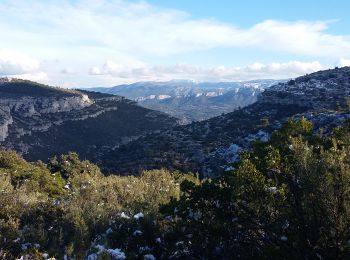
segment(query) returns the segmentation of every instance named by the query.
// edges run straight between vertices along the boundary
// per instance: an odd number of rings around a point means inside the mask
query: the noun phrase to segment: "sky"
[[[184,79],[198,81],[236,81],[258,79],[281,79],[292,78],[319,70],[350,65],[350,0],[329,1],[321,0],[302,1],[298,0],[246,0],[242,1],[236,0],[149,0],[145,1],[129,0],[48,0],[44,1],[18,0],[0,0],[0,76],[24,78],[55,86],[72,87],[114,86],[119,84],[141,81],[163,81],[175,79]]]

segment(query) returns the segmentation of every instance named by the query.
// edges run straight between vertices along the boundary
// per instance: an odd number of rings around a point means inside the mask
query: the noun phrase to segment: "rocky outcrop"
[[[8,135],[8,133],[9,125],[13,123],[13,120],[10,114],[10,112],[8,108],[1,108],[0,106],[0,142],[4,141]]]
[[[78,113],[82,110],[91,106],[95,102],[89,98],[87,94],[78,94],[73,96],[53,97],[42,97],[22,96],[14,95],[12,98],[9,94],[4,98],[0,98],[0,142],[4,142],[9,133],[9,127],[13,122],[13,118],[20,122],[21,127],[13,130],[12,132],[16,133],[16,136],[21,136],[27,134],[31,134],[31,131],[46,131],[53,125],[58,125],[67,120],[83,120],[90,116],[96,116],[99,114],[103,113],[103,110],[98,111],[94,114],[90,115],[85,115],[85,113]],[[73,111],[75,111],[78,117],[71,117],[66,114]],[[116,109],[114,106],[112,109]]]
[[[5,99],[0,99],[0,115],[1,119],[0,124],[0,142],[4,142],[8,136],[10,129],[11,134],[18,138],[25,135],[30,135],[34,132],[46,132],[53,126],[58,126],[67,121],[82,121],[91,118],[95,118],[106,112],[116,110],[118,109],[117,102],[121,100],[121,97],[114,97],[111,99],[110,97],[96,99],[100,105],[94,105],[96,101],[89,98],[88,94],[82,94],[78,96],[58,98],[41,98],[25,97],[14,99],[7,98]],[[9,129],[10,125],[14,122],[12,118],[15,118],[15,124]],[[106,105],[101,106],[104,101]]]
[[[38,116],[41,114],[54,113],[64,112],[68,112],[72,110],[78,110],[90,106],[94,102],[85,94],[74,96],[69,97],[55,98],[37,98],[33,97],[7,98],[0,98],[0,107],[5,108],[9,108],[11,112],[16,113],[21,113],[21,115],[25,117]]]

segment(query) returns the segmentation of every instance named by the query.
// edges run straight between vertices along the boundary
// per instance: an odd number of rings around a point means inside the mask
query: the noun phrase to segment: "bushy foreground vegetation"
[[[81,259],[90,254],[93,258],[97,252],[108,255],[108,249],[122,248],[130,258],[137,257],[141,246],[145,247],[144,253],[150,251],[148,247],[156,248],[156,237],[161,236],[158,222],[154,222],[158,217],[159,206],[168,203],[171,198],[179,198],[180,191],[179,180],[192,177],[178,174],[172,175],[165,170],[147,171],[138,177],[103,176],[98,167],[86,161],[80,161],[75,153],[63,156],[58,160],[53,158],[47,166],[41,162],[33,164],[28,163],[13,151],[0,150],[0,259],[12,259],[26,254],[35,259],[43,259],[42,255],[55,257],[61,259],[65,256]]]
[[[41,162],[30,164],[13,152],[0,150],[0,258],[9,259],[26,256],[36,260],[49,257],[83,259],[240,259],[346,259],[350,257],[350,121],[326,135],[314,134],[311,122],[301,119],[297,121],[289,120],[281,130],[274,132],[269,141],[264,143],[255,143],[252,150],[241,154],[241,160],[233,166],[234,170],[217,179],[200,181],[191,174],[170,173],[165,170],[148,171],[137,177],[103,176],[98,167],[86,161],[80,161],[77,155],[72,153],[50,161],[47,165]]]

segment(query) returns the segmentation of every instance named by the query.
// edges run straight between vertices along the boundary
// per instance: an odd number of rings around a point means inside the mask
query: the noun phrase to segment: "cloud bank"
[[[340,67],[350,66],[350,59],[341,58],[337,63],[336,65]]]
[[[6,49],[0,49],[0,75],[4,75],[19,74],[29,73],[37,71],[39,68],[39,62],[36,60],[30,57],[15,51]]]
[[[107,48],[118,53],[166,56],[178,53],[224,47],[249,47],[311,56],[339,58],[350,51],[350,35],[335,35],[327,33],[327,29],[335,21],[292,21],[266,20],[247,28],[242,28],[238,26],[212,19],[193,19],[189,14],[175,10],[165,9],[150,5],[146,2],[110,1],[105,0],[95,1],[86,1],[78,0],[73,2],[63,1],[40,1],[34,2],[13,0],[3,2],[0,6],[0,12],[3,18],[1,27],[3,34],[16,35],[17,39],[24,37],[32,41],[41,41],[43,37],[52,39],[44,40],[53,43],[79,45],[78,46]],[[19,30],[10,32],[8,24]],[[28,21],[32,22],[30,28],[23,26]],[[10,21],[16,18],[16,24]],[[33,39],[39,35],[39,39]]]
[[[291,61],[286,63],[276,63],[266,64],[256,63],[241,67],[230,67],[220,66],[209,68],[184,64],[178,64],[174,66],[157,66],[149,67],[125,68],[112,61],[107,61],[101,68],[95,67],[90,68],[90,74],[97,76],[106,76],[113,77],[120,80],[135,79],[138,81],[152,80],[189,79],[201,81],[224,81],[241,80],[274,78],[275,79],[289,78],[317,71],[323,68],[322,66],[318,61],[310,62]]]
[[[6,76],[32,80],[35,81],[43,81],[47,79],[47,74],[39,70],[39,61],[21,53],[12,50],[6,49],[0,49],[0,76]]]
[[[120,79],[135,81],[139,79],[177,77],[185,78],[191,77],[220,80],[262,78],[272,77],[277,78],[298,76],[322,67],[319,61],[323,59],[339,60],[340,66],[348,64],[347,53],[350,57],[350,35],[331,34],[327,31],[335,21],[295,21],[265,20],[248,27],[244,27],[214,19],[196,19],[186,12],[154,6],[144,1],[136,2],[117,0],[36,1],[6,0],[0,2],[0,42],[5,48],[17,50],[13,52],[0,52],[0,71],[1,75],[38,73],[40,63],[40,71],[47,74],[52,80],[61,82],[74,74],[78,81],[85,84],[94,76],[99,79],[108,77],[109,81]],[[234,66],[228,62],[212,61],[208,57],[204,65],[199,62],[181,62],[185,55],[190,61],[193,53],[200,53],[205,61],[207,51],[229,49],[233,60],[243,50],[251,50],[259,54],[270,53],[271,60],[265,64],[256,63],[244,66]],[[279,54],[293,56],[288,60],[278,60]],[[27,55],[19,56],[18,51]],[[213,64],[223,64],[226,66],[217,66]],[[259,61],[258,54],[255,61]],[[106,61],[103,66],[98,65]]]

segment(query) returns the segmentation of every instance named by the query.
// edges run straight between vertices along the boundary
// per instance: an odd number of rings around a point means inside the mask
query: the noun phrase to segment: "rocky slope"
[[[109,170],[120,173],[136,173],[141,169],[151,169],[164,167],[177,170],[198,172],[203,176],[215,176],[230,168],[230,164],[238,158],[239,151],[248,148],[251,142],[255,140],[267,140],[273,130],[278,129],[287,118],[304,116],[313,121],[317,128],[337,125],[349,117],[350,103],[348,97],[350,97],[350,66],[345,68],[317,72],[284,83],[280,83],[264,91],[255,103],[242,109],[204,121],[176,127],[156,135],[152,134],[129,143],[105,155],[103,159]]]
[[[89,92],[68,90],[50,87],[32,82],[20,80],[3,78],[0,82],[0,145],[21,152],[28,160],[45,160],[49,157],[72,151],[76,151],[83,157],[98,163],[100,155],[108,151],[148,133],[170,128],[177,124],[177,120],[162,113],[137,106],[134,102],[119,96]]]
[[[92,90],[106,93],[119,95],[136,101],[142,106],[167,113],[182,120],[183,123],[205,120],[222,114],[231,112],[239,108],[253,103],[257,100],[257,96],[266,88],[267,88],[279,82],[272,80],[261,80],[242,82],[215,82],[217,83],[203,82],[199,83],[191,81],[176,80],[165,82],[140,82],[127,85],[121,85],[110,88],[93,88]]]

